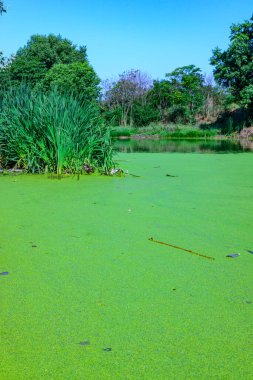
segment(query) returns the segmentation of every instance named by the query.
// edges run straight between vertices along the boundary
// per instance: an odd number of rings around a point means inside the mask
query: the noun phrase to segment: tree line
[[[218,86],[214,84],[211,77],[204,77],[199,68],[189,64],[188,66],[180,67],[165,75],[165,79],[152,81],[147,75],[138,70],[133,70],[127,71],[120,75],[116,81],[106,81],[104,85],[104,91],[101,106],[104,117],[108,124],[114,125],[131,126],[145,126],[152,122],[175,123],[188,124],[203,120],[212,120],[216,117],[223,107],[226,96],[225,91]]]
[[[13,56],[6,58],[0,55],[0,100],[4,97],[5,92],[11,87],[15,87],[25,83],[36,92],[43,93],[56,89],[61,94],[69,93],[81,99],[85,103],[92,103],[97,105],[105,124],[112,126],[145,126],[153,122],[158,123],[202,124],[222,126],[225,132],[231,132],[237,128],[248,125],[252,122],[253,108],[253,16],[249,20],[231,26],[230,43],[227,50],[223,51],[217,47],[213,50],[210,62],[214,69],[213,76],[205,76],[197,66],[191,65],[180,67],[168,73],[160,80],[152,80],[149,75],[138,70],[129,70],[122,73],[115,79],[101,82],[89,61],[87,55],[87,50],[85,46],[78,47],[65,38],[51,34],[47,36],[39,35],[33,35],[24,47],[20,48]],[[0,3],[0,12],[5,11],[2,1]],[[237,120],[233,121],[236,114]]]

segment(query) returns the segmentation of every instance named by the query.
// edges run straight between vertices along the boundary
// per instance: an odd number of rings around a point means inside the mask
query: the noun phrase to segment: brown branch
[[[187,249],[177,246],[167,243],[159,241],[153,239],[153,237],[149,237],[151,238],[147,239],[153,242],[168,246],[174,248],[179,249],[192,254],[195,255],[211,260],[215,260],[215,258],[213,257],[208,256],[195,252],[191,250]]]

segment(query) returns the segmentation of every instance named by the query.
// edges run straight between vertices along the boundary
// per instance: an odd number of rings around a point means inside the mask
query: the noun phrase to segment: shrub
[[[1,104],[0,131],[0,153],[2,164],[7,167],[16,166],[24,169],[28,172],[54,172],[60,176],[63,172],[81,173],[84,161],[94,168],[108,172],[112,166],[112,147],[109,130],[102,125],[97,106],[90,104],[82,104],[78,98],[71,95],[59,94],[56,89],[46,94],[37,92],[24,85],[12,88],[5,94]]]

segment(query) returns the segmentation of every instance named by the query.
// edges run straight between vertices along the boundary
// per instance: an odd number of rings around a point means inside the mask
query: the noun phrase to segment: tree
[[[5,58],[2,52],[0,50],[0,68],[4,66],[5,62]]]
[[[28,83],[33,86],[34,86],[45,77],[47,70],[44,63],[35,58],[28,59],[25,57],[20,57],[17,61],[14,57],[14,60],[10,64],[5,66],[5,71],[6,75],[9,75],[9,81],[16,83],[24,82]]]
[[[5,66],[6,62],[6,58],[4,57],[2,52],[0,50],[0,70]],[[2,13],[6,12],[6,9],[5,9],[3,1],[0,1],[0,15],[2,15]],[[0,84],[3,85],[4,80],[1,80],[1,74],[0,76]],[[2,89],[0,89],[0,94],[2,91]],[[3,79],[5,79],[4,77]],[[2,85],[1,87],[3,87]]]
[[[119,75],[118,81],[106,82],[106,88],[104,96],[104,103],[114,114],[121,114],[120,118],[119,123],[124,126],[128,124],[132,125],[134,121],[133,118],[133,108],[135,101],[139,101],[143,106],[145,103],[147,94],[149,89],[151,85],[151,81],[147,74],[143,73],[138,70],[129,70]]]
[[[39,81],[43,80],[46,75],[47,71],[51,69],[56,64],[70,64],[76,62],[82,63],[87,62],[87,58],[86,47],[82,46],[78,49],[70,40],[51,34],[47,36],[39,35],[33,35],[24,47],[19,49],[12,61],[8,66],[8,70],[11,82],[17,82],[24,81],[34,85]]]
[[[7,9],[5,9],[3,1],[0,1],[0,14],[1,14],[7,11],[5,10]]]
[[[160,120],[165,121],[166,121],[168,108],[172,106],[173,100],[173,93],[171,83],[167,80],[162,79],[164,80],[156,80],[153,82],[153,86],[149,93],[148,98],[151,105],[153,107],[159,111],[159,116]]]
[[[51,89],[55,86],[61,92],[65,93],[69,92],[82,98],[83,101],[97,100],[99,93],[99,86],[100,80],[91,66],[88,62],[75,62],[67,65],[65,64],[56,64],[47,72],[43,81],[39,86],[47,90]]]
[[[198,111],[202,104],[202,98],[203,76],[201,70],[193,65],[189,65],[187,66],[179,67],[172,72],[167,74],[166,75],[173,88],[173,105],[181,104],[180,105],[188,106],[190,110],[193,115]]]
[[[87,61],[87,56],[86,47],[82,46],[78,48],[69,40],[61,37],[60,35],[56,36],[56,35],[51,34],[47,36],[41,35],[33,35],[24,47],[19,49],[16,55],[16,61],[21,57],[25,57],[28,59],[36,59],[45,65],[46,69],[50,69],[54,64],[58,63],[69,64],[75,62],[83,62]]]
[[[154,81],[153,87],[149,95],[151,104],[159,109],[160,117],[163,122],[177,122],[184,123],[193,122],[198,113],[202,112],[203,104],[203,77],[199,68],[192,65],[180,67],[165,75],[166,79],[159,81]]]
[[[207,120],[212,120],[217,118],[220,113],[224,108],[225,104],[227,100],[228,96],[224,90],[221,86],[215,84],[214,80],[212,75],[206,76],[205,74],[204,78],[203,87],[203,117]]]
[[[233,24],[231,27],[230,40],[230,44],[227,50],[223,51],[217,47],[213,50],[213,54],[209,62],[214,66],[214,76],[217,82],[225,88],[229,89],[235,100],[241,104],[245,108],[253,109],[253,16],[249,19],[240,24]]]

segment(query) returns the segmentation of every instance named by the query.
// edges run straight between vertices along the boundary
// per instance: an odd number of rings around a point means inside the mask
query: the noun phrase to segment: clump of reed
[[[4,167],[18,167],[32,173],[55,173],[59,176],[64,173],[80,174],[83,170],[84,163],[97,170],[107,174],[113,166],[112,157],[113,153],[109,129],[104,126],[101,120],[97,106],[93,104],[84,104],[79,98],[69,94],[61,94],[55,89],[47,93],[37,92],[24,85],[10,89],[5,93],[0,106],[0,159]]]

